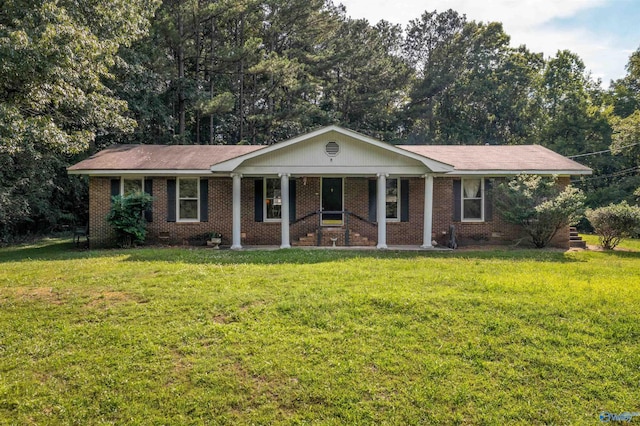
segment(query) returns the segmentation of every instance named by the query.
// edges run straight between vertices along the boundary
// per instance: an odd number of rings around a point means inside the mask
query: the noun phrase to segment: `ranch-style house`
[[[559,185],[568,185],[570,176],[590,174],[590,169],[539,145],[495,146],[392,145],[337,126],[330,126],[269,146],[227,145],[114,145],[68,168],[69,174],[89,175],[89,234],[92,247],[114,245],[114,234],[106,219],[113,195],[144,191],[153,196],[152,210],[146,212],[149,242],[173,244],[204,244],[208,233],[222,233],[222,244],[235,249],[252,246],[372,246],[382,249],[394,246],[412,246],[426,248],[446,244],[451,224],[455,226],[457,239],[462,242],[492,243],[513,241],[523,236],[520,227],[505,223],[494,207],[490,191],[499,181],[522,173],[559,176]],[[562,248],[569,245],[569,228],[558,233],[551,243]]]

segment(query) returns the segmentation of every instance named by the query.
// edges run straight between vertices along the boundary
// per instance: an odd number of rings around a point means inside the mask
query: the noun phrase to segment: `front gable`
[[[222,163],[216,164],[211,167],[212,172],[231,172],[246,175],[269,175],[285,173],[310,176],[315,175],[341,175],[362,176],[383,173],[398,175],[422,175],[429,172],[438,172],[443,173],[453,170],[452,166],[398,148],[394,146],[336,126],[331,126],[319,130]]]

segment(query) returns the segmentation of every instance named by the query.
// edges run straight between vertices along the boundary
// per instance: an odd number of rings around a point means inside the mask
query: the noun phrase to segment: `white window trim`
[[[283,220],[280,218],[268,218],[267,215],[267,202],[266,204],[267,196],[267,180],[270,179],[277,180],[281,182],[279,177],[264,177],[263,180],[263,221],[271,223],[279,223]],[[284,199],[282,202],[281,208],[284,203]],[[282,191],[282,188],[279,190]]]
[[[386,181],[388,185],[388,181],[395,178],[397,185],[397,218],[390,218],[386,217],[386,207],[385,210],[385,218],[387,223],[394,223],[401,222],[402,215],[401,210],[401,182],[401,177],[389,177]],[[385,199],[386,197],[386,187],[385,189]],[[385,208],[386,206],[386,198],[385,200]]]
[[[178,177],[176,184],[176,222],[193,223],[200,222],[200,177],[191,178],[193,177],[186,178],[182,178]],[[196,185],[197,193],[196,199],[197,203],[197,218],[193,219],[182,219],[180,216],[180,203],[181,199],[180,194],[180,180],[195,180],[197,181]],[[184,200],[192,200],[195,198],[184,198]]]
[[[470,218],[468,219],[464,217],[464,203],[465,199],[477,199],[475,198],[465,198],[464,193],[464,184],[465,178],[461,179],[461,204],[460,209],[461,222],[472,222],[478,223],[485,222],[484,211],[485,213],[485,184],[483,176],[480,180],[480,192],[481,206],[480,210],[481,216],[480,218]],[[469,180],[473,179],[474,180],[479,179],[476,177],[472,178],[466,178]]]
[[[120,182],[120,195],[122,196],[126,195],[124,193],[124,181],[127,180],[139,180],[141,183],[141,187],[143,194],[145,191],[144,184],[144,180],[145,180],[143,176],[122,176]]]

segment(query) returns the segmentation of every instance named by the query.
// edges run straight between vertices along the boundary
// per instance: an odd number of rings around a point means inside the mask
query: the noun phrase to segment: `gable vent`
[[[336,156],[339,152],[340,147],[339,146],[336,142],[332,141],[328,143],[327,143],[325,147],[325,151],[327,155],[332,157]]]

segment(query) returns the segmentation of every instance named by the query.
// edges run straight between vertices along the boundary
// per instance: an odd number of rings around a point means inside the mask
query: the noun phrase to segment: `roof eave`
[[[455,175],[469,175],[488,176],[492,175],[499,176],[505,176],[525,174],[538,175],[556,175],[563,176],[586,175],[592,175],[592,170],[549,170],[511,170],[489,169],[485,170],[455,170],[446,174],[450,176]]]
[[[131,176],[135,175],[154,176],[179,176],[183,175],[198,176],[205,176],[212,175],[211,170],[207,169],[187,169],[183,170],[173,169],[129,169],[125,170],[119,169],[89,169],[77,170],[67,169],[68,174],[75,175],[106,176]]]

